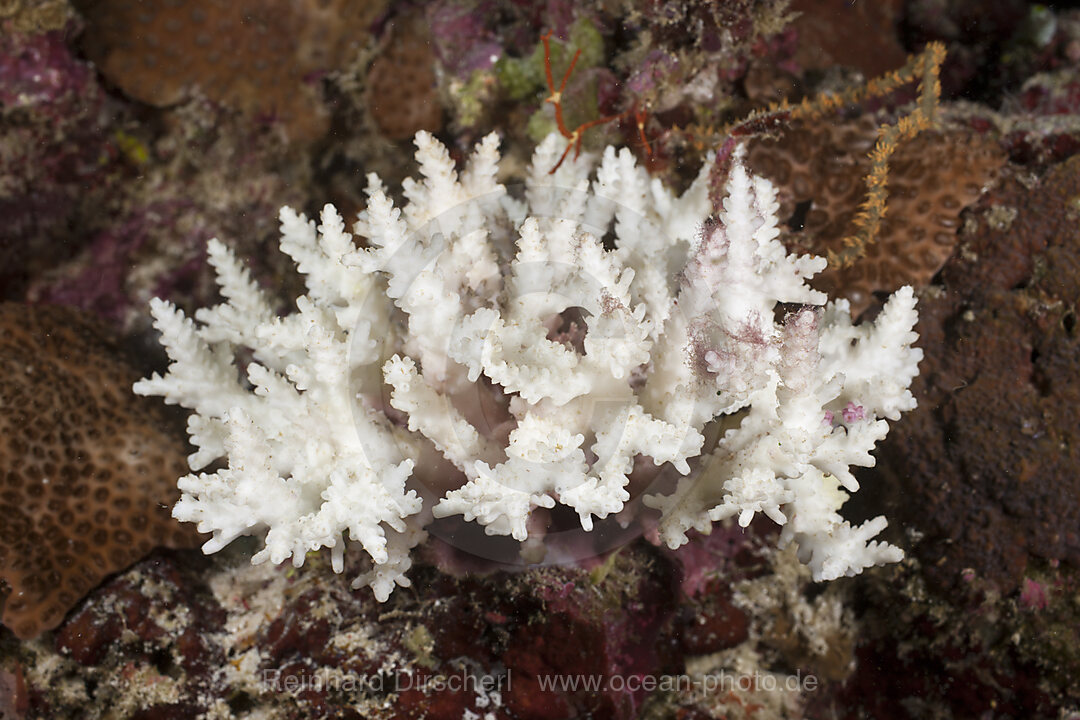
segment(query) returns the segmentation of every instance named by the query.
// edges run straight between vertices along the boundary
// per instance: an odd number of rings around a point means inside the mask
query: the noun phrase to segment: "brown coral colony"
[[[313,79],[341,66],[351,58],[385,3],[370,0],[354,4],[344,0],[258,0],[185,2],[112,0],[81,0],[76,3],[89,25],[87,52],[107,78],[134,99],[159,107],[175,104],[196,88],[214,101],[249,114],[279,120],[292,140],[310,140],[320,137],[329,125]]]
[[[128,388],[139,374],[116,359],[119,350],[97,322],[70,308],[33,307],[8,303],[0,306],[0,459],[3,482],[0,497],[0,577],[10,590],[3,610],[3,623],[24,639],[56,626],[70,608],[107,575],[124,568],[157,546],[191,547],[196,536],[171,519],[168,509],[176,496],[175,478],[186,470],[183,445],[156,407],[131,395]]]
[[[848,297],[856,316],[871,303],[875,291],[891,292],[906,284],[924,288],[941,268],[957,246],[961,212],[977,200],[1005,163],[1005,156],[993,139],[960,130],[928,131],[900,145],[891,161],[887,215],[883,218],[875,242],[866,248],[866,255],[847,267],[829,267],[815,279],[814,285],[832,296]],[[753,142],[749,155],[749,165],[775,182],[780,191],[781,216],[790,218],[787,243],[801,251],[823,255],[840,249],[839,243],[857,213],[865,191],[862,180],[871,166],[867,156],[875,141],[876,127],[867,118],[839,123],[798,124],[777,139],[764,138]]]
[[[409,15],[394,21],[387,34],[385,48],[372,64],[368,72],[367,103],[374,121],[382,134],[390,140],[410,140],[420,129],[435,133],[442,129],[443,119],[436,85],[435,60],[426,25],[420,15]]]

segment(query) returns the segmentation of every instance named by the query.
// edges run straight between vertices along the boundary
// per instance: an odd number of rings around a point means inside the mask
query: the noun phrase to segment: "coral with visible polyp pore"
[[[739,150],[731,167],[724,204],[712,219],[707,189],[708,165],[681,198],[647,176],[628,152],[607,148],[591,181],[594,159],[583,155],[552,172],[566,141],[552,135],[536,149],[520,198],[496,180],[499,155],[494,134],[481,141],[459,176],[444,146],[419,132],[416,157],[423,179],[404,183],[405,207],[396,208],[376,176],[369,176],[368,203],[350,235],[333,206],[324,207],[320,224],[283,208],[281,249],[294,259],[309,288],[292,315],[276,317],[271,300],[221,242],[209,243],[225,302],[189,318],[159,299],[151,307],[172,363],[167,374],[140,381],[134,391],[190,408],[191,466],[197,471],[225,458],[228,467],[183,477],[174,516],[213,534],[204,551],[215,552],[241,534],[265,535],[265,546],[252,560],[302,563],[307,552],[327,546],[340,572],[347,537],[369,555],[372,571],[356,579],[382,599],[408,581],[409,555],[433,517],[463,516],[541,553],[559,503],[575,511],[585,532],[611,514],[622,524],[643,520],[672,548],[729,515],[745,526],[760,511],[783,526],[782,543],[794,541],[817,579],[830,579],[901,558],[899,548],[872,540],[887,524],[881,516],[854,528],[837,512],[857,484],[848,467],[873,465],[870,449],[915,401],[907,388],[917,371],[915,299],[909,287],[895,293],[872,325],[852,326],[846,301],[829,302],[805,282],[826,265],[823,258],[789,255],[778,240],[776,192],[768,180],[747,174]],[[800,305],[777,322],[777,303]]]

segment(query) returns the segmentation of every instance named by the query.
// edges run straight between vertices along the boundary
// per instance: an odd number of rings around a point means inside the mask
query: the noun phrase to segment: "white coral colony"
[[[384,601],[396,584],[408,586],[409,555],[433,517],[457,516],[482,524],[486,532],[541,546],[556,504],[569,508],[588,532],[596,519],[631,511],[656,515],[659,537],[673,548],[685,543],[692,527],[708,533],[713,522],[734,515],[744,527],[760,511],[783,526],[782,543],[794,541],[817,579],[830,579],[901,558],[899,548],[872,540],[887,523],[880,517],[853,528],[837,511],[857,484],[848,467],[873,465],[870,450],[914,399],[907,389],[917,370],[915,297],[909,287],[896,292],[872,325],[852,326],[845,301],[829,304],[805,282],[826,264],[821,258],[788,255],[778,239],[775,190],[766,179],[749,175],[736,152],[721,212],[709,222],[708,169],[678,198],[634,164],[631,153],[607,148],[591,182],[592,160],[584,155],[549,174],[564,148],[552,135],[535,150],[522,198],[514,199],[496,179],[499,157],[495,135],[483,139],[459,176],[445,148],[425,132],[415,138],[422,181],[405,181],[405,207],[396,208],[376,176],[369,176],[368,205],[350,234],[333,206],[324,207],[319,225],[284,207],[281,246],[305,276],[308,293],[296,300],[298,311],[282,319],[224,244],[212,240],[208,249],[225,302],[188,318],[166,301],[155,300],[151,308],[172,363],[167,374],[138,382],[134,390],[189,408],[193,470],[221,468],[183,477],[174,516],[214,535],[203,548],[214,553],[241,534],[261,535],[266,545],[252,560],[302,563],[307,552],[330,547],[335,570],[341,571],[346,541],[360,545],[372,570],[356,580]],[[682,479],[634,495],[666,465]],[[778,302],[803,306],[778,323],[773,317]],[[238,356],[251,359],[238,371]]]

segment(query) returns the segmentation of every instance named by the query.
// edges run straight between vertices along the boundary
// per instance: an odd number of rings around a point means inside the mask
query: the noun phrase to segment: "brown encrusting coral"
[[[409,140],[420,130],[436,133],[442,128],[443,120],[435,72],[436,60],[427,27],[422,15],[412,14],[395,20],[388,31],[385,46],[368,71],[367,106],[381,134],[392,140]]]
[[[914,139],[901,143],[890,161],[887,210],[874,243],[866,247],[866,255],[845,268],[827,267],[811,284],[834,297],[848,297],[856,316],[872,302],[874,291],[891,292],[906,284],[924,288],[951,255],[957,243],[961,212],[976,201],[1004,165],[1005,156],[993,139],[962,130],[923,131]],[[800,251],[824,255],[841,250],[841,240],[847,235],[867,191],[862,179],[870,172],[869,152],[874,146],[877,130],[868,117],[840,123],[798,123],[775,138],[762,137],[751,144],[749,166],[772,180],[778,186],[782,217],[790,218],[787,243]]]
[[[1076,156],[1039,177],[1015,171],[982,201],[963,235],[959,250],[942,271],[944,290],[935,289],[920,300],[919,335],[926,356],[913,388],[920,407],[896,429],[881,448],[876,473],[883,477],[880,487],[898,489],[894,516],[925,535],[915,551],[924,562],[927,577],[946,587],[978,577],[1004,593],[1016,589],[1031,557],[1080,564],[1080,426],[1080,342],[1076,329],[1080,284],[1080,161]]]
[[[125,568],[157,546],[190,547],[198,543],[195,534],[170,518],[169,510],[178,493],[174,478],[186,471],[185,451],[174,426],[156,406],[132,395],[130,388],[139,373],[119,360],[120,350],[99,322],[75,310],[62,307],[35,307],[6,302],[0,306],[0,507],[0,578],[10,589],[3,611],[3,623],[25,640],[57,625],[70,608],[109,574]]]
[[[868,78],[878,76],[901,67],[905,63],[906,53],[895,30],[903,11],[904,0],[882,0],[872,3],[852,3],[848,0],[792,0],[790,10],[797,15],[791,25],[798,37],[798,46],[793,59],[804,70],[828,71],[839,66],[855,69]]]
[[[215,101],[256,116],[272,118],[284,124],[291,138],[308,140],[320,137],[327,129],[328,117],[319,100],[317,80],[323,74],[343,66],[369,37],[370,27],[386,4],[377,0],[352,3],[344,0],[204,0],[177,3],[165,0],[79,0],[76,4],[88,21],[87,52],[108,78],[131,97],[158,107],[176,104],[196,88]]]

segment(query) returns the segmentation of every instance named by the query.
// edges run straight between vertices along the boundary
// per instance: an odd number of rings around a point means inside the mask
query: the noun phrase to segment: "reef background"
[[[1016,0],[746,0],[430,1],[263,0],[0,0],[0,518],[0,718],[749,718],[1080,718],[1080,347],[1080,11]],[[933,40],[947,47],[935,124],[897,147],[890,166],[887,213],[863,259],[816,282],[871,318],[884,295],[905,283],[918,287],[923,364],[914,389],[920,407],[893,426],[849,511],[854,519],[885,513],[906,561],[827,584],[814,584],[790,552],[776,552],[772,527],[720,527],[673,553],[639,540],[584,567],[543,567],[522,572],[448,573],[455,553],[432,542],[409,588],[380,605],[315,556],[301,569],[248,566],[245,543],[204,558],[194,532],[168,517],[186,451],[182,418],[128,392],[133,379],[164,366],[146,308],[150,296],[168,297],[189,312],[216,300],[204,243],[213,236],[230,243],[287,308],[300,282],[277,248],[277,208],[286,203],[309,214],[331,201],[349,218],[363,206],[364,173],[375,171],[392,187],[411,171],[411,136],[429,129],[460,158],[486,132],[500,131],[504,154],[524,165],[533,144],[555,128],[544,62],[559,76],[581,50],[562,99],[570,128],[606,118],[582,134],[584,150],[626,144],[664,181],[683,186],[740,120],[771,104],[860,88],[898,68]],[[914,83],[796,122],[776,122],[747,135],[750,165],[779,185],[789,248],[825,253],[837,248],[859,213],[878,126],[904,117],[916,95]],[[491,678],[492,688],[437,689],[421,680],[465,675]],[[541,687],[553,676],[597,678],[599,688]]]

